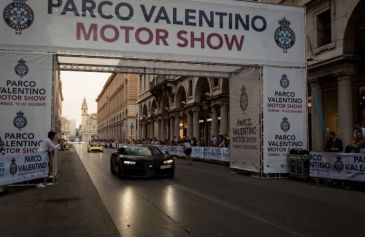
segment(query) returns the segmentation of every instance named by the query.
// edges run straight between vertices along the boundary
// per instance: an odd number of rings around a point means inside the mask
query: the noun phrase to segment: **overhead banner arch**
[[[232,167],[254,172],[273,173],[287,172],[284,154],[272,154],[263,144],[284,133],[278,130],[273,134],[265,130],[284,120],[279,116],[271,116],[263,105],[270,92],[263,89],[276,85],[279,77],[268,74],[285,74],[299,86],[294,88],[296,94],[306,101],[306,87],[304,70],[306,66],[305,49],[305,13],[304,8],[250,2],[214,0],[151,0],[147,1],[131,0],[1,0],[0,7],[2,17],[0,21],[0,64],[4,65],[0,71],[0,81],[4,87],[13,87],[20,91],[25,86],[18,84],[14,86],[3,84],[9,81],[22,82],[24,78],[17,77],[12,67],[21,60],[35,68],[39,60],[48,61],[42,64],[47,67],[39,77],[29,77],[30,81],[42,80],[45,84],[48,79],[52,82],[53,94],[56,90],[58,70],[76,70],[81,68],[92,71],[128,72],[160,75],[201,76],[227,78],[233,77],[231,88],[240,89],[230,95],[230,100],[235,110],[230,118],[235,141],[235,147],[231,147],[231,161],[235,161]],[[54,94],[47,96],[47,107],[39,106],[39,110],[33,109],[24,101],[13,101],[14,98],[26,98],[24,93],[16,97],[7,89],[3,89],[0,110],[7,111],[26,111],[29,118],[35,113],[40,117],[49,118],[56,105],[55,101],[50,101]],[[16,150],[7,154],[8,160],[0,159],[0,178],[10,174],[11,167],[27,162],[28,153]],[[19,133],[19,128],[4,125],[13,121],[14,114],[2,118],[3,125],[1,129],[2,144],[9,148],[9,141],[17,143],[22,139],[5,140],[6,134]],[[285,118],[306,122],[306,109],[294,116],[290,114]],[[306,128],[295,138],[304,145],[300,148],[306,148]],[[39,127],[29,119],[27,127],[29,133],[35,133]],[[33,179],[35,174],[24,170],[28,176],[23,173],[17,173],[26,179]],[[253,65],[254,71],[247,74],[244,65]],[[3,177],[0,185],[17,181],[11,178],[5,182]],[[47,130],[51,127],[52,121],[43,121]],[[46,175],[47,169],[35,172],[41,176]],[[247,102],[249,110],[242,111],[242,104]],[[247,136],[246,131],[257,129]],[[45,130],[37,135],[38,141]],[[251,90],[245,95],[246,86]],[[292,73],[292,69],[299,70]],[[49,92],[51,84],[47,87]]]
[[[148,1],[134,0],[22,0],[5,0],[0,2],[3,19],[0,23],[0,48],[9,50],[14,49],[21,49],[29,51],[45,51],[55,53],[146,59],[199,62],[209,62],[246,65],[248,64],[305,67],[304,9],[302,8],[246,2],[228,1],[221,2],[215,1],[204,1],[152,0]]]

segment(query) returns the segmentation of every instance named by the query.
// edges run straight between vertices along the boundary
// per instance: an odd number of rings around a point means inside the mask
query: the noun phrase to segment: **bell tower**
[[[82,131],[84,132],[88,132],[84,130],[88,127],[86,126],[87,124],[88,112],[88,108],[85,96],[84,98],[81,109],[82,113],[81,115],[82,119]]]

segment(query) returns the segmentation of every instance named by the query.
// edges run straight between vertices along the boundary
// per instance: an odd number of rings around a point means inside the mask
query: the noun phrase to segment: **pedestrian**
[[[220,134],[220,142],[219,147],[226,147],[226,137],[222,134]]]
[[[217,147],[217,139],[215,135],[212,135],[211,141],[209,142],[211,142],[211,146],[215,147],[216,145]]]
[[[37,150],[38,153],[45,154],[48,158],[48,164],[49,170],[48,179],[53,179],[55,174],[54,173],[54,153],[60,146],[60,144],[55,145],[53,141],[56,135],[56,132],[52,131],[49,131],[48,133],[48,137],[40,143],[40,145]],[[47,179],[46,180],[45,178],[43,186],[46,183]]]
[[[187,137],[184,142],[183,145],[183,150],[185,154],[186,158],[186,161],[188,165],[192,165],[192,161],[191,157],[192,149],[191,143],[189,138]]]
[[[353,136],[353,140],[351,144],[346,147],[345,152],[348,153],[359,153],[360,151],[361,150],[365,148],[365,143],[364,138],[362,134],[362,129],[355,125],[354,127]]]
[[[343,150],[343,144],[342,140],[338,139],[335,134],[334,132],[331,132],[329,133],[330,137],[327,142],[326,144],[325,151],[328,152],[342,152]]]
[[[192,144],[192,146],[197,146],[198,144],[196,137],[193,137],[191,142]]]

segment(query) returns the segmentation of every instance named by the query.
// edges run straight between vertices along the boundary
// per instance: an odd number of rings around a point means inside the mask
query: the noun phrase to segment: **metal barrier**
[[[310,167],[309,159],[309,155],[298,155],[288,154],[287,156],[289,172],[289,177],[299,178],[303,178],[304,179],[309,178],[309,165]]]

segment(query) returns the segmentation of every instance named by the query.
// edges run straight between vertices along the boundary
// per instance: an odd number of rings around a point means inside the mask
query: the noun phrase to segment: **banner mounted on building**
[[[305,13],[303,8],[247,2],[229,1],[222,3],[211,1],[191,1],[151,0],[147,1],[137,0],[119,0],[115,1],[93,0],[86,1],[78,0],[57,0],[52,1],[42,0],[2,0],[0,4],[0,10],[5,20],[0,22],[0,49],[20,49],[77,55],[87,55],[111,57],[137,58],[182,61],[212,62],[217,63],[268,65],[295,66],[305,67],[305,20]],[[22,14],[21,20],[17,14]]]
[[[9,184],[4,181],[12,183],[19,182],[40,177],[46,176],[48,172],[48,166],[44,164],[46,158],[36,154],[37,149],[40,143],[46,136],[51,127],[51,113],[52,55],[36,54],[28,54],[8,53],[0,52],[0,112],[1,116],[0,125],[0,145],[4,147],[6,155],[0,155],[0,185]]]
[[[263,155],[264,173],[287,173],[288,171],[286,156],[290,149],[307,149],[307,111],[306,78],[305,69],[295,69],[270,67],[264,66],[263,71],[263,115],[264,125]]]
[[[230,78],[230,111],[231,118],[230,161],[230,167],[254,172],[260,172],[261,149],[260,136],[261,127],[260,124],[260,103],[261,99],[260,94],[261,83],[260,76],[260,68],[247,68],[247,70]]]

